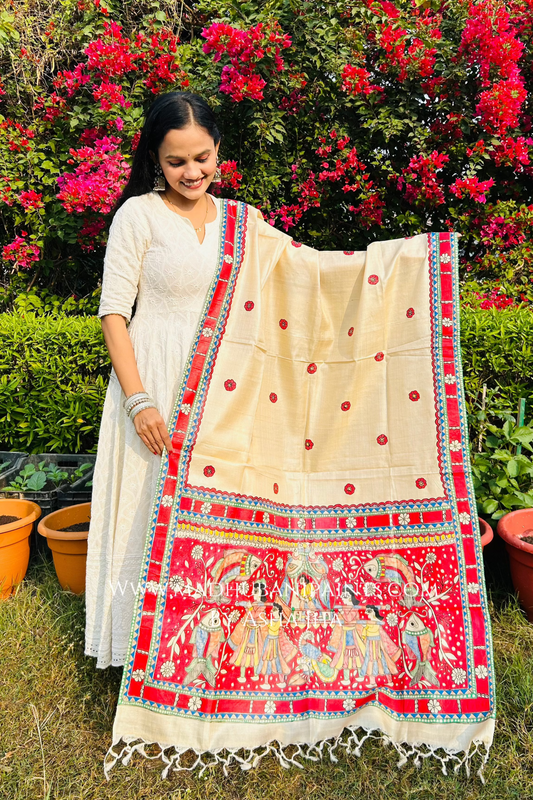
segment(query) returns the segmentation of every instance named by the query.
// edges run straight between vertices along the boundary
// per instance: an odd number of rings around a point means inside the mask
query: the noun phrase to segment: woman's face
[[[193,123],[184,129],[173,129],[168,132],[160,145],[158,155],[160,164],[167,182],[171,188],[191,201],[198,198],[205,192],[214,176],[216,169],[216,162],[218,149],[209,133],[203,128]]]

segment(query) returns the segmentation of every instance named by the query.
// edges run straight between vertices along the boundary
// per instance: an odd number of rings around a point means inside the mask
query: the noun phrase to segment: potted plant
[[[23,499],[0,499],[0,599],[5,599],[11,594],[13,590],[24,578],[28,567],[30,550],[29,539],[35,521],[40,516],[41,512],[39,505],[31,501]]]
[[[498,523],[497,532],[504,541],[509,557],[511,574],[513,585],[526,612],[529,621],[533,623],[533,508],[516,510],[501,517]]]
[[[85,590],[86,561],[91,503],[82,503],[57,510],[50,513],[41,519],[38,525],[38,533],[45,537],[52,552],[54,564],[59,582],[63,589],[68,589],[76,594],[82,594]]]
[[[480,529],[482,549],[483,549],[492,541],[494,536],[493,529],[487,521],[480,517],[478,519]]]
[[[0,451],[0,478],[5,479],[9,478],[16,473],[20,465],[28,455],[28,452],[10,451]]]

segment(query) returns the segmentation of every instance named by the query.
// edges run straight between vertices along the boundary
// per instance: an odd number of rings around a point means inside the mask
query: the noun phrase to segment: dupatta
[[[318,251],[269,226],[255,207],[226,199],[221,204],[219,257],[168,426],[175,452],[164,451],[148,529],[130,637],[110,746],[103,763],[106,777],[118,760],[127,764],[135,752],[163,760],[164,772],[235,763],[248,770],[270,751],[285,767],[342,748],[358,754],[365,738],[379,735],[397,749],[401,764],[430,754],[457,769],[479,753],[480,776],[493,738],[495,710],[491,637],[470,461],[460,354],[457,233],[433,233],[373,243],[363,252]],[[148,744],[156,745],[157,755],[145,751]]]

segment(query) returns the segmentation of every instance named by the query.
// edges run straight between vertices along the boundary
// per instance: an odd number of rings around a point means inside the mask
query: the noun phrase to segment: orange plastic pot
[[[41,515],[41,508],[37,503],[23,499],[0,499],[0,514],[20,517],[16,521],[0,526],[0,599],[5,599],[10,596],[16,586],[24,579],[28,567],[30,551],[29,540],[34,521]]]
[[[533,545],[521,540],[525,536],[533,536],[533,509],[521,509],[505,515],[498,521],[497,532],[504,541],[510,560],[510,568],[513,585],[530,622],[533,622]]]
[[[481,536],[481,540],[482,548],[483,549],[493,540],[494,534],[493,530],[489,523],[482,519],[483,518],[478,517],[479,524]]]
[[[76,594],[83,594],[85,590],[87,543],[91,507],[91,503],[82,503],[57,510],[44,517],[38,524],[38,532],[45,537],[52,552],[55,569],[61,587]],[[60,529],[74,525],[87,521],[87,531],[69,532]]]

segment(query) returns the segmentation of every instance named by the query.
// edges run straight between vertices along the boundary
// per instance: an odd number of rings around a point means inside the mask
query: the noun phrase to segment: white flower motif
[[[486,666],[484,665],[480,665],[475,669],[475,673],[478,679],[483,679],[488,677],[488,671]]]
[[[265,709],[264,707],[265,714],[269,715],[274,714],[276,709],[276,705],[272,700],[268,700],[265,704]]]
[[[211,504],[208,502],[203,502],[201,508],[201,513],[204,514],[209,514],[211,510]]]
[[[434,714],[438,714],[441,709],[441,705],[438,701],[434,699],[430,699],[428,703],[428,709],[430,713]]]
[[[234,200],[228,200],[228,205],[232,206],[236,206],[237,204],[238,203]]]
[[[203,554],[203,549],[201,545],[195,545],[192,550],[191,554],[193,559],[195,560],[199,560],[202,558]]]
[[[450,326],[453,324],[453,320],[452,319],[448,317],[444,317],[442,320],[442,325],[445,326]]]
[[[467,584],[467,588],[468,592],[473,594],[479,592],[479,587],[478,583],[472,582],[471,582]]]
[[[410,514],[405,512],[401,512],[399,516],[399,524],[402,525],[409,525],[410,521]]]
[[[297,524],[300,529],[305,529],[306,525],[306,521],[305,518],[300,518],[297,520]]]
[[[465,670],[460,668],[455,668],[452,672],[452,679],[455,684],[460,685],[464,684],[465,680],[466,680],[467,674]]]
[[[172,505],[173,501],[173,496],[171,495],[164,495],[161,500],[161,505],[165,506],[163,507],[168,507]]]
[[[283,568],[284,562],[282,558],[280,557],[279,556],[276,560],[276,567],[279,571],[280,570]]]
[[[456,383],[456,376],[452,374],[446,374],[444,380],[446,384],[451,384]]]
[[[210,338],[213,336],[214,332],[213,328],[208,327],[204,327],[202,331],[202,335],[206,338]]]
[[[145,671],[141,669],[136,669],[132,674],[132,679],[135,681],[141,681],[144,679],[145,675]]]
[[[199,697],[195,696],[191,696],[189,699],[188,704],[189,709],[193,711],[198,711],[200,708],[202,703],[202,699]]]
[[[333,561],[332,565],[333,569],[337,571],[342,571],[344,564],[343,565],[343,560],[341,558],[337,558]]]
[[[185,404],[182,404],[180,409],[183,414],[188,415],[190,415],[189,414],[191,410],[191,404],[183,403]]]
[[[442,264],[443,263],[450,263],[451,259],[451,256],[448,254],[441,254],[440,259]]]
[[[270,518],[269,514],[265,513],[263,515],[263,523],[265,524],[269,524],[270,520]]]
[[[459,520],[461,524],[466,524],[470,523],[471,519],[470,515],[466,512],[462,512],[460,513],[459,514]]]
[[[228,615],[227,620],[228,624],[232,624],[238,620],[240,616],[240,614],[238,610],[235,609]]]
[[[224,257],[224,261],[229,264],[233,264],[234,260],[232,255],[226,254]]]
[[[175,670],[175,666],[173,662],[169,660],[165,662],[161,665],[160,672],[162,676],[166,678],[170,678],[174,674]]]
[[[146,584],[146,591],[149,593],[156,594],[159,592],[160,586],[158,582],[156,581],[148,581]]]
[[[461,442],[457,440],[454,440],[450,442],[449,447],[451,451],[455,452],[460,451],[462,447]]]
[[[435,553],[433,552],[429,552],[426,556],[426,562],[429,563],[434,563],[437,559],[437,557]]]
[[[376,593],[377,587],[375,583],[369,582],[365,582],[364,586],[363,587],[363,592],[366,597],[373,597]]]
[[[387,624],[392,627],[396,626],[398,622],[398,618],[396,614],[394,613],[389,613],[386,618]]]
[[[170,577],[169,582],[169,586],[172,591],[177,592],[182,589],[185,584],[184,579],[179,575],[175,575]]]
[[[352,711],[355,707],[355,702],[353,698],[348,698],[344,701],[343,705],[345,710],[348,711]]]
[[[357,517],[355,516],[349,516],[346,520],[346,524],[348,528],[355,528],[357,524]]]
[[[242,595],[247,595],[249,591],[249,584],[246,580],[237,584],[238,588],[238,593]]]

